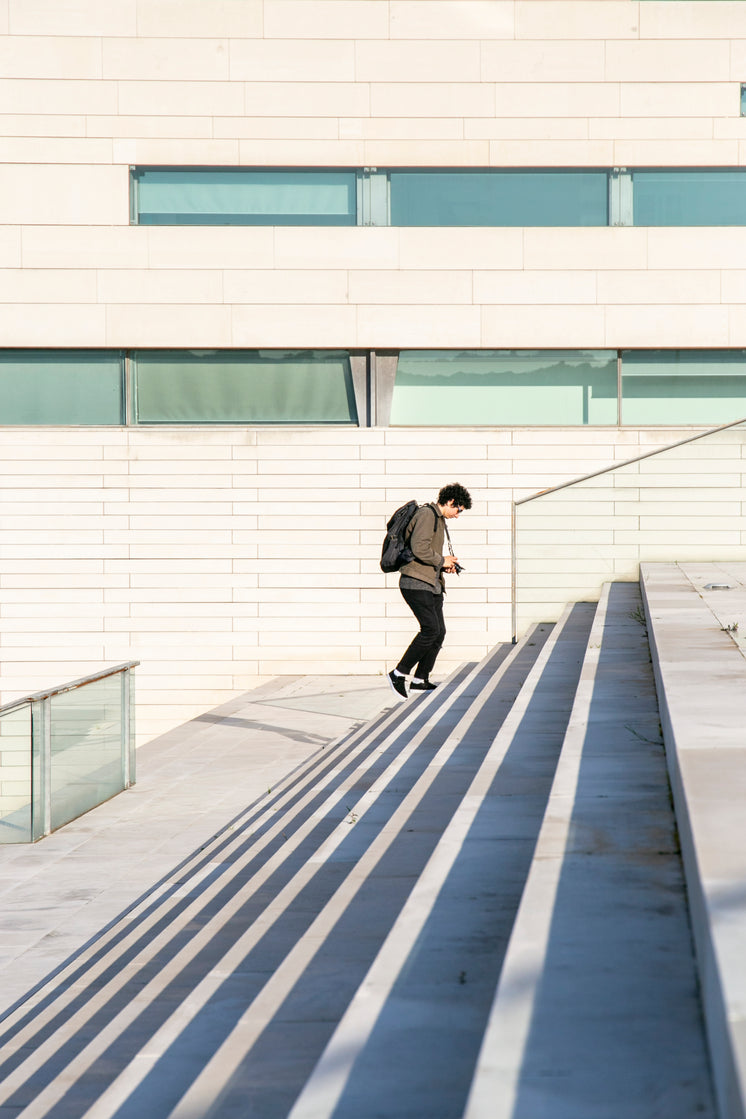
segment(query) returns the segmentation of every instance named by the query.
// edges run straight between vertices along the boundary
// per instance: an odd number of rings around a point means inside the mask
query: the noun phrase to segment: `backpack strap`
[[[445,535],[447,539],[448,547],[450,555],[453,556],[454,554],[451,540],[449,530],[447,525],[447,521],[444,516],[444,525]],[[434,514],[434,530],[437,525],[438,514],[434,503],[427,503],[428,507],[430,507]]]
[[[443,517],[445,534],[447,538],[450,555],[454,555],[449,532],[446,519]],[[427,507],[432,509],[434,516],[434,532],[437,525],[438,517],[438,513],[436,509],[435,503],[427,503]]]
[[[419,509],[429,508],[433,511],[434,517],[434,522],[433,531],[436,531],[438,515],[434,503],[427,503],[424,505],[419,507],[417,511],[418,513]],[[411,535],[413,516],[406,528],[406,532],[407,536]]]

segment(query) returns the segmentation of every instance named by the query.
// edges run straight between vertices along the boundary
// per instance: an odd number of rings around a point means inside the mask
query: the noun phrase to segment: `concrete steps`
[[[193,854],[0,1023],[0,1118],[47,1119],[481,1119],[715,1119],[683,880],[640,595],[633,584],[612,584],[598,606],[574,604],[556,625],[537,626],[517,647],[499,646],[479,665],[465,666],[436,691],[400,705],[319,751]]]
[[[480,727],[502,719],[550,628],[541,626],[520,648],[498,647],[482,664],[460,673],[437,692],[420,697],[349,737],[271,795],[267,803],[232,825],[91,946],[90,950],[6,1018],[0,1038],[0,1115],[28,1107],[28,1115],[82,1116],[92,1106],[98,1115],[141,1112],[143,1097],[152,1116],[169,1114],[200,1067],[210,1059],[225,1062],[225,1045],[245,1031],[246,1009],[252,1008],[250,1033],[260,1032],[291,990],[326,934],[343,918],[355,926],[351,943],[365,948],[350,965],[363,975],[396,913],[396,897],[406,898],[408,880],[415,880],[468,782],[474,753],[486,739]],[[371,870],[377,873],[376,884],[365,883]],[[344,911],[355,898],[354,917]],[[277,1072],[283,1091],[289,1078]]]
[[[461,800],[376,959],[357,992],[291,1114],[291,1119],[308,1119],[335,1114],[369,1116],[460,1115],[468,1091],[490,1001],[544,811],[588,635],[593,609],[581,604],[567,611],[544,645],[501,727],[491,728],[491,740]]]
[[[669,792],[654,683],[636,584],[607,584],[597,612],[546,813],[491,1010],[465,1119],[637,1119],[647,1116],[702,1116],[714,1114],[684,886]]]

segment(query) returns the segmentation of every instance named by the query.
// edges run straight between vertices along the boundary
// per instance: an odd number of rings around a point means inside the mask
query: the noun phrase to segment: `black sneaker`
[[[438,685],[428,680],[423,681],[413,681],[410,686],[410,691],[421,691],[425,692],[435,690]]]
[[[408,695],[406,687],[405,676],[396,674],[393,670],[387,674],[390,685],[393,691],[402,698],[407,699]]]

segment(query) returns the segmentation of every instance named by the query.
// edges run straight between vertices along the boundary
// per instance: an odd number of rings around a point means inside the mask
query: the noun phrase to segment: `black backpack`
[[[406,531],[414,515],[420,507],[415,500],[411,500],[403,506],[396,510],[387,524],[387,531],[383,544],[380,565],[383,572],[388,573],[395,572],[415,558],[411,550],[405,542]]]

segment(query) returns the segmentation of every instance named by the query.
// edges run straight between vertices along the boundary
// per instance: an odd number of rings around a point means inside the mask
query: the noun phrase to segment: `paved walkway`
[[[267,792],[324,747],[391,705],[394,698],[383,677],[345,677],[342,688],[338,678],[308,676],[276,679],[157,738],[137,751],[137,785],[34,845],[0,846],[0,1017],[164,878],[176,874],[181,863],[249,808],[267,796]]]

